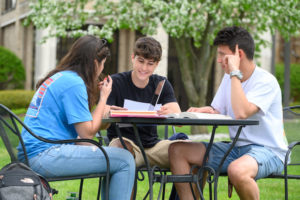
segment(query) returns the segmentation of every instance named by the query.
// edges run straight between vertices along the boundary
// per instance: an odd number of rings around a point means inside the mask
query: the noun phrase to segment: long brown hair
[[[66,55],[64,56],[56,67],[56,68],[51,71],[42,79],[37,82],[36,88],[38,89],[43,82],[56,73],[62,71],[68,70],[76,72],[83,80],[85,84],[87,89],[89,106],[90,110],[96,104],[99,94],[97,84],[98,83],[97,70],[94,62],[95,58],[99,63],[104,59],[110,56],[110,52],[106,44],[106,40],[100,39],[94,36],[86,35],[76,40]]]

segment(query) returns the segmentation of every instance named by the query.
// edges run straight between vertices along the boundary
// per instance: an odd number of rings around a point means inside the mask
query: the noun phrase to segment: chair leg
[[[135,200],[136,200],[137,188],[138,174],[138,170],[136,170],[135,177],[134,185],[133,190],[133,195],[132,199]]]
[[[193,197],[194,200],[196,200],[196,195],[193,188],[191,181],[190,184],[189,182],[190,187]]]
[[[166,182],[165,184],[164,182],[163,187],[162,200],[166,199],[165,198],[165,194]]]
[[[164,181],[163,186],[162,199],[163,200],[165,199],[165,194],[166,184]],[[162,173],[164,174],[165,177],[167,174],[167,172]]]
[[[98,200],[100,199],[100,193],[101,189],[102,177],[100,177],[99,180],[98,188],[97,199]]]
[[[286,157],[284,165],[284,178],[285,192],[285,200],[288,200],[288,179],[287,174],[288,176],[287,161],[287,156]],[[287,152],[289,153],[286,155],[290,154],[290,151]]]
[[[228,198],[231,198],[232,196],[233,186],[228,176]]]
[[[165,172],[163,176],[161,173],[162,178],[161,176],[160,187],[160,189],[158,194],[158,198],[156,199],[160,199],[162,193],[162,200],[164,200],[164,196],[165,190],[164,192],[165,188],[165,180],[164,182],[165,178],[164,178],[166,173]]]
[[[212,198],[212,189],[211,176],[209,176],[209,194],[211,200]]]
[[[148,196],[150,197],[150,187],[143,199],[144,200],[146,200]],[[153,184],[152,182],[152,188],[153,186],[154,182]],[[149,198],[149,199],[150,199],[151,198]]]
[[[284,182],[285,180],[285,200],[288,200],[288,180],[286,176]]]
[[[143,199],[144,200],[146,200],[149,195],[150,197],[149,193],[150,195],[150,189],[149,189]],[[149,199],[150,199],[150,198],[149,197]]]
[[[82,177],[80,180],[79,196],[79,200],[83,199],[82,198],[82,192],[84,179]]]

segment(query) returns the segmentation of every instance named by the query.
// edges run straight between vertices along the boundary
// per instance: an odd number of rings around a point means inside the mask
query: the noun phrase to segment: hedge
[[[2,104],[11,109],[16,109],[25,108],[27,109],[35,92],[36,91],[26,90],[0,90],[0,104]]]
[[[25,70],[23,65],[21,59],[16,56],[13,52],[1,46],[0,47],[0,90],[5,89],[22,89],[24,88],[25,74]]]
[[[295,101],[299,102],[300,100],[300,76],[299,78],[300,72],[300,64],[291,64],[290,69],[290,92],[291,102],[295,102]],[[276,67],[276,77],[280,85],[283,94],[284,86],[284,64],[277,64]]]

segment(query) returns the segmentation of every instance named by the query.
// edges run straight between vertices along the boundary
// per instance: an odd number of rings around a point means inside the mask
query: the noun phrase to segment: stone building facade
[[[22,25],[23,21],[29,13],[28,2],[27,0],[1,0],[0,3],[0,45],[5,47],[9,49],[15,53],[22,60],[25,67],[26,75],[26,79],[25,88],[29,90],[32,86],[33,71],[34,47],[34,28],[32,25],[25,27]]]

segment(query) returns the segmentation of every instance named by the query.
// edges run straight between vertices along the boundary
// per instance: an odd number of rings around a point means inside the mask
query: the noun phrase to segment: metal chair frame
[[[156,183],[160,183],[160,187],[157,199],[160,199],[164,200],[165,198],[165,191],[166,185],[167,183],[184,182],[188,182],[190,185],[191,189],[193,193],[192,183],[196,183],[199,190],[200,190],[199,179],[200,174],[193,175],[192,172],[192,168],[190,174],[186,175],[167,175],[168,172],[171,172],[169,168],[161,168],[157,166],[153,166],[151,169],[151,173],[153,177],[152,184]],[[133,199],[136,199],[137,186],[137,182],[140,181],[144,181],[145,177],[144,173],[147,173],[148,170],[146,166],[142,166],[136,169],[136,175],[134,187],[134,194]],[[165,125],[164,138],[164,139],[168,139],[169,137],[169,132],[168,125]],[[142,199],[146,200],[150,193],[150,188]],[[172,126],[172,134],[176,134],[176,130],[174,126]],[[126,148],[125,144],[122,145]],[[196,167],[198,166],[194,166],[192,167]]]
[[[26,148],[23,141],[20,130],[19,131],[18,124],[19,124],[25,129],[34,137],[41,141],[46,143],[59,144],[68,144],[78,142],[87,142],[92,144],[96,146],[101,150],[105,157],[106,161],[107,171],[104,173],[99,173],[86,175],[66,176],[57,177],[51,178],[47,178],[48,182],[60,181],[75,180],[80,179],[79,194],[79,199],[82,200],[82,191],[83,187],[84,179],[91,178],[99,178],[99,184],[97,198],[98,200],[100,197],[100,190],[101,186],[102,178],[106,177],[106,195],[105,199],[109,200],[108,199],[109,195],[110,165],[108,156],[106,152],[99,142],[89,139],[79,139],[57,140],[52,140],[46,139],[37,135],[30,130],[22,121],[18,116],[14,114],[11,110],[4,105],[0,104],[0,135],[6,148],[12,162],[18,161],[17,156],[14,150],[15,150],[11,143],[7,132],[4,127],[8,128],[14,135],[18,137],[20,143],[25,155],[25,164],[29,166],[28,158]],[[1,116],[5,113],[5,117]]]
[[[284,166],[284,170],[283,174],[272,174],[265,178],[271,178],[284,179],[285,193],[285,200],[288,200],[288,179],[296,179],[300,180],[300,174],[297,175],[293,174],[288,174],[288,166],[293,165],[299,166],[300,169],[300,163],[289,164],[288,162],[293,149],[294,148],[297,146],[300,146],[300,140],[298,141],[294,141],[288,144],[288,150],[285,157]],[[295,109],[300,109],[300,105],[295,105],[297,106],[292,106],[284,107],[283,110],[284,112],[288,112],[296,116],[299,116],[300,119],[300,112],[296,112],[292,110]]]
[[[165,197],[165,186],[167,182],[165,181],[163,181],[165,176],[166,176],[167,172],[170,172],[170,169],[160,169],[159,167],[153,166],[152,169],[153,172],[152,173],[154,177],[153,184],[156,182],[157,182],[161,183],[158,200],[159,199],[161,195],[163,200]],[[145,177],[144,172],[146,173],[147,172],[147,168],[144,166],[140,167],[139,166],[136,170],[135,180],[133,192],[134,192],[133,197],[134,200],[136,199],[137,187],[137,182],[140,181],[144,181]],[[101,135],[101,132],[98,132],[98,137],[100,141],[104,140],[104,142],[107,146],[108,144],[107,139]],[[165,124],[164,139],[168,139],[169,135],[168,130],[168,126],[166,125]],[[145,195],[143,199],[143,200],[147,199],[148,196],[150,192],[150,188]],[[120,141],[126,150],[127,148],[123,140],[120,140]],[[176,132],[175,128],[176,127],[172,126],[173,134],[177,133]],[[116,129],[116,132],[119,132],[120,135],[119,129]]]
[[[284,164],[284,169],[283,174],[272,174],[267,177],[263,178],[264,179],[284,179],[284,180],[285,200],[288,200],[288,180],[291,179],[296,179],[300,180],[300,174],[296,175],[292,174],[288,174],[288,166],[292,165],[296,165],[300,167],[300,163],[290,164],[288,162],[293,149],[294,148],[297,146],[300,146],[300,141],[292,141],[288,146],[288,151],[286,152]],[[284,107],[283,110],[284,114],[289,112],[290,113],[300,118],[300,113],[293,111],[293,109],[300,109],[300,105],[295,105],[297,106],[292,106]],[[211,195],[212,191],[212,187],[210,183],[209,185],[209,192]],[[219,175],[222,176],[227,176],[227,173],[223,173]],[[208,177],[209,179],[211,178],[209,177]],[[230,194],[229,197],[231,196]]]

